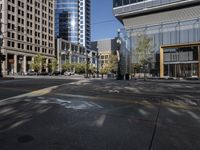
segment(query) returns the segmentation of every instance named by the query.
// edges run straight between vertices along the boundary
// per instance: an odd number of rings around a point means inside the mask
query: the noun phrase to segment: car
[[[38,74],[34,71],[28,71],[27,74],[29,76],[33,76]]]
[[[71,76],[72,75],[71,72],[66,71],[65,73],[64,71],[64,75],[67,76]]]

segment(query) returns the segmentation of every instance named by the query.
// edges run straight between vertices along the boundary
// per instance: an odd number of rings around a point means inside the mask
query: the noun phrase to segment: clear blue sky
[[[101,39],[105,39],[112,38],[116,36],[117,36],[117,29],[123,27],[121,23],[113,16],[112,11],[112,0],[91,0],[91,21],[91,28],[92,26],[91,33],[91,40],[93,41]]]

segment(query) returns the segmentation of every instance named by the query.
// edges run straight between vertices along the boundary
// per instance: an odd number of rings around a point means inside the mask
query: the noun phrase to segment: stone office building
[[[41,54],[45,57],[47,65],[55,56],[54,41],[54,0],[0,0],[1,16],[1,23],[2,25],[1,30],[3,34],[3,44],[1,48],[2,53],[6,56],[6,61],[4,61],[2,66],[4,75],[10,74],[14,74],[14,75],[27,72],[27,71],[31,70],[31,63],[34,59],[37,54]],[[46,67],[45,69],[47,72],[48,70]]]
[[[135,54],[135,48],[137,44],[137,35],[142,33],[152,38],[152,43],[154,48],[155,54],[152,66],[156,71],[158,76],[162,77],[166,76],[175,77],[200,77],[200,0],[113,0],[113,11],[118,20],[124,24],[128,37],[129,37],[131,49],[133,53],[132,58],[132,63],[137,63],[137,58]]]
[[[56,48],[58,64],[58,71],[63,71],[63,70],[62,66],[66,63],[71,63],[69,64],[78,63],[85,63],[86,59],[86,56],[85,51],[86,53],[86,48],[80,45],[72,43],[64,39],[60,38],[56,39]]]

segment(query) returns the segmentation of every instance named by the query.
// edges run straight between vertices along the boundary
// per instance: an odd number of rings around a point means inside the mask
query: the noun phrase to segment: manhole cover
[[[24,136],[20,136],[18,139],[18,142],[23,143],[27,143],[33,141],[34,137],[33,139],[33,136],[29,135],[23,135]]]

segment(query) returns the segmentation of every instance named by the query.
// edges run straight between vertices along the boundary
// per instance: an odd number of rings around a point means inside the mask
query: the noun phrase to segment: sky
[[[112,13],[112,0],[91,0],[92,7],[91,8],[91,40],[94,41],[98,40],[107,39],[113,38],[117,36],[117,29],[123,27],[121,23],[116,19]]]

